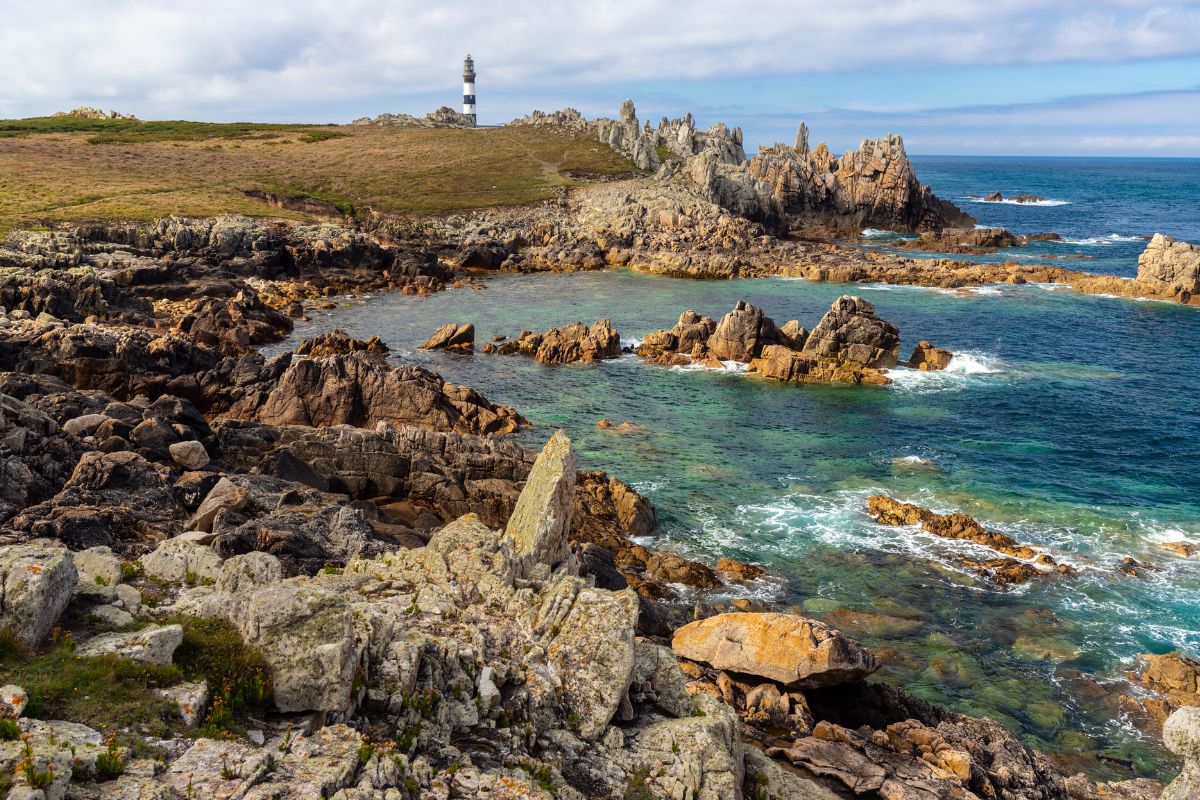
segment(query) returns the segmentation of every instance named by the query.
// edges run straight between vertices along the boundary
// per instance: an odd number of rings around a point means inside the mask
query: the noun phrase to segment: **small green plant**
[[[321,573],[329,575],[339,575],[344,574],[344,568],[331,565],[322,566]]]
[[[348,134],[334,131],[320,130],[308,131],[300,135],[299,140],[305,143],[316,143],[344,137]]]
[[[227,780],[233,780],[239,777],[237,771],[230,767],[227,762],[227,758],[223,756],[222,759],[222,766],[220,772],[222,779]]]
[[[198,577],[197,572],[188,569],[185,573],[183,581],[186,586],[193,587],[197,584]]]
[[[362,745],[359,746],[357,754],[359,766],[365,766],[374,754],[376,749],[375,745],[368,741],[364,741]]]
[[[535,769],[527,765],[521,765],[521,769],[527,772],[538,787],[547,792],[553,794],[556,787],[553,777],[553,771],[550,765],[543,765]]]
[[[125,762],[115,742],[109,742],[107,750],[98,755],[96,761],[96,772],[98,780],[103,781],[113,780],[123,774],[125,767]]]
[[[672,753],[678,754],[680,751],[680,746],[678,742],[674,741],[671,748]]]
[[[0,717],[0,741],[15,741],[20,738],[21,733],[21,729],[17,721],[9,717]]]
[[[406,726],[398,742],[398,747],[401,752],[408,753],[414,745],[421,729],[419,725],[411,725]]]
[[[278,748],[281,752],[285,753],[289,751],[292,743],[292,734],[289,730],[279,744]]]
[[[579,714],[573,711],[568,713],[566,718],[569,728],[573,730],[577,729],[579,721]]]
[[[48,788],[54,781],[54,763],[48,763],[45,770],[39,770],[36,765],[35,758],[28,734],[22,736],[24,743],[21,756],[17,766],[17,771],[23,773],[26,781],[30,787],[36,790]]]
[[[630,774],[623,796],[624,800],[653,800],[654,797],[646,783],[649,776],[649,770],[646,768],[639,768]]]
[[[127,562],[121,562],[120,569],[122,579],[128,581],[134,579],[143,577],[145,574],[144,568],[139,559]]]
[[[105,577],[97,574],[94,578],[96,584],[100,586],[110,586],[110,580]]]

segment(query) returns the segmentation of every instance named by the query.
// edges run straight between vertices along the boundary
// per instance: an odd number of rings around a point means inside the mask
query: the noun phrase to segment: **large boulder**
[[[303,341],[295,350],[296,355],[311,357],[345,354],[357,351],[363,351],[382,358],[390,352],[388,346],[382,342],[377,335],[365,340],[355,339],[339,328],[327,333],[319,334]]]
[[[352,612],[347,599],[340,594],[320,586],[294,582],[261,587],[245,595],[247,601],[234,610],[234,620],[246,644],[259,650],[270,666],[275,706],[282,712],[344,710],[349,704],[357,654]]]
[[[449,323],[439,327],[427,341],[420,345],[420,349],[432,350],[441,349],[469,351],[473,350],[475,335],[474,325],[470,323]]]
[[[543,563],[553,567],[566,555],[575,495],[576,465],[570,440],[561,429],[552,436],[535,462],[505,529],[505,536],[511,543],[515,554],[528,562]]]
[[[1137,281],[1152,289],[1155,294],[1168,296],[1186,303],[1193,297],[1200,294],[1200,246],[1179,241],[1160,233],[1156,233],[1138,259]]]
[[[569,611],[547,649],[548,660],[562,678],[562,703],[579,737],[594,741],[603,734],[627,694],[634,670],[634,635],[638,618],[638,598],[632,591],[615,592],[574,586],[577,591]],[[554,609],[558,604],[548,604],[544,608]]]
[[[107,633],[93,637],[78,648],[78,655],[86,657],[94,657],[106,655],[115,655],[120,658],[161,665],[171,664],[174,653],[183,640],[183,627],[177,624],[163,626],[153,625],[136,631]]]
[[[819,688],[862,679],[878,668],[874,655],[853,640],[819,622],[793,615],[776,613],[726,613],[693,622],[676,631],[671,645],[678,656],[708,664],[716,669],[766,678],[793,688]]]
[[[896,326],[875,316],[875,306],[860,298],[844,295],[837,299],[807,337],[803,350],[805,355],[831,359],[862,367],[879,369],[897,366],[900,336]]]
[[[1200,707],[1185,707],[1174,712],[1164,725],[1163,740],[1169,750],[1182,758],[1184,763],[1181,773],[1166,789],[1161,796],[1161,800],[1192,800],[1200,795]]]
[[[202,300],[177,323],[177,329],[201,345],[230,353],[244,353],[250,346],[281,340],[292,331],[293,323],[288,317],[265,304],[253,289],[244,289],[232,298],[210,298]]]
[[[749,362],[760,354],[764,346],[780,342],[782,337],[773,320],[765,316],[762,309],[742,301],[738,301],[733,310],[720,320],[707,342],[708,350],[717,358],[723,361]]]
[[[32,543],[0,547],[0,628],[8,628],[21,642],[30,647],[38,645],[54,625],[74,593],[78,575],[71,555],[66,548]]]

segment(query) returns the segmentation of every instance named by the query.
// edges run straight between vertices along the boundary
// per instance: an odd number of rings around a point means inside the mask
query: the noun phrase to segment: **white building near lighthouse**
[[[470,118],[472,126],[476,123],[475,73],[473,58],[468,54],[464,60],[463,83],[463,106],[462,113]]]

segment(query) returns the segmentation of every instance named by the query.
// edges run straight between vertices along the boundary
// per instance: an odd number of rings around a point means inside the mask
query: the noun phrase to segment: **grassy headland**
[[[0,121],[0,234],[17,227],[87,220],[151,219],[171,214],[198,216],[233,213],[304,218],[304,213],[276,209],[244,193],[254,189],[286,196],[304,195],[331,203],[345,213],[369,207],[385,213],[436,214],[465,209],[524,204],[546,199],[558,188],[584,180],[632,173],[634,166],[599,142],[558,129],[527,127],[467,130],[242,123],[150,122],[52,117]]]

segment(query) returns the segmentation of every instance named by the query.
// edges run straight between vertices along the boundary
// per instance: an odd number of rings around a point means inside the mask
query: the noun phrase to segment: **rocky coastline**
[[[585,128],[657,176],[574,189],[552,205],[421,220],[379,216],[313,225],[235,217],[92,225],[10,234],[0,256],[0,684],[0,784],[9,799],[114,798],[629,798],[1131,800],[1193,797],[1200,789],[1199,667],[1185,658],[1151,660],[1136,680],[1163,699],[1129,698],[1165,720],[1165,741],[1185,766],[1170,788],[1145,778],[1098,784],[1029,748],[999,723],[945,710],[873,680],[881,657],[823,622],[759,607],[728,590],[762,571],[727,558],[710,565],[639,544],[658,529],[655,507],[617,476],[580,469],[568,434],[558,431],[534,454],[505,436],[530,425],[518,410],[394,357],[384,342],[333,332],[268,358],[257,347],[285,339],[306,311],[350,292],[435,292],[494,270],[579,270],[618,266],[689,278],[769,275],[946,286],[1053,281],[1096,292],[1200,303],[1200,248],[1156,235],[1131,280],[1044,267],[919,260],[811,239],[876,225],[937,236],[975,221],[917,183],[898,137],[886,137],[836,159],[806,135],[746,159],[737,129],[696,130],[691,118],[641,126],[630,104],[617,121],[587,121],[563,112],[520,121]],[[899,331],[859,297],[842,296],[810,331],[742,302],[719,321],[686,311],[673,328],[646,336],[637,353],[658,364],[739,362],[779,382],[882,383],[899,361]],[[878,521],[989,546],[1005,558],[968,565],[1004,585],[1071,569],[972,520],[875,497],[869,508]],[[550,365],[617,356],[618,333],[603,319],[487,344]],[[94,681],[87,690],[127,699],[137,719],[115,717],[120,702],[83,704],[46,675],[69,669]],[[473,351],[474,326],[456,321],[433,333],[427,348]],[[943,368],[953,355],[922,341],[907,366]],[[241,668],[236,675],[203,653],[207,646]]]

